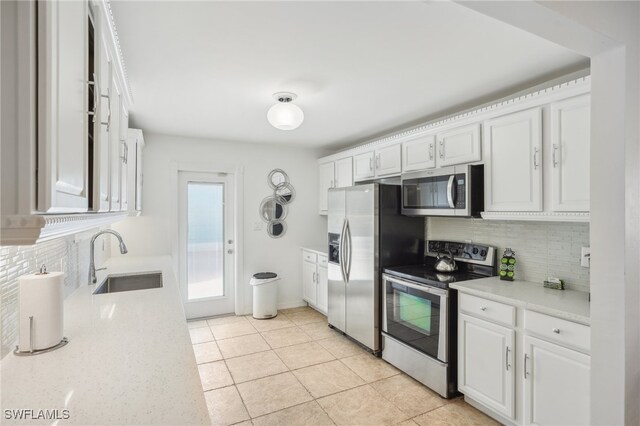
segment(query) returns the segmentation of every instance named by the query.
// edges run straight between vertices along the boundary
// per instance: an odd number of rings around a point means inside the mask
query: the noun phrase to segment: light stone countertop
[[[69,340],[69,344],[57,350],[35,356],[18,357],[11,353],[2,360],[1,371],[2,424],[10,424],[5,415],[6,409],[60,410],[69,409],[70,419],[57,421],[17,421],[13,424],[99,424],[103,425],[144,424],[210,424],[209,417],[174,272],[169,257],[144,257],[122,256],[106,261],[107,270],[98,272],[98,284],[108,274],[162,271],[163,288],[92,295],[96,285],[81,283],[79,288],[65,300],[64,334]]]
[[[542,283],[538,283],[518,280],[512,282],[501,280],[497,277],[478,279],[450,284],[450,287],[462,292],[526,309],[587,325],[590,325],[590,304],[587,292],[571,290],[557,290],[544,288]]]
[[[305,246],[300,248],[302,249],[301,250],[311,251],[321,255],[327,256],[327,250],[326,248],[322,249],[317,248],[319,247],[313,247]]]

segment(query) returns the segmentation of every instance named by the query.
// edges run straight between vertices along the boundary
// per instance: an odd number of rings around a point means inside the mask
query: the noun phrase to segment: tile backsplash
[[[518,221],[491,221],[479,219],[437,218],[431,217],[427,219],[427,239],[438,239],[458,241],[468,240],[497,247],[499,259],[507,246],[516,252],[516,279],[542,283],[549,275],[563,279],[567,288],[589,292],[589,269],[580,266],[581,247],[589,245],[589,223],[530,222]]]
[[[64,280],[65,297],[69,296],[82,284],[86,283],[89,265],[89,245],[91,236],[99,229],[89,231],[29,246],[0,246],[0,296],[1,300],[0,311],[1,326],[0,357],[4,356],[13,350],[17,342],[18,298],[19,289],[18,282],[18,277],[22,275],[36,272],[43,263],[49,271],[61,271],[62,263],[66,263],[66,272]],[[101,240],[96,243],[96,264],[100,265],[109,257],[110,249],[110,239],[104,238],[104,247]]]

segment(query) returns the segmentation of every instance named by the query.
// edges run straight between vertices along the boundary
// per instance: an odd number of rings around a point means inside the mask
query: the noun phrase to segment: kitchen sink
[[[93,294],[99,294],[148,289],[160,288],[163,287],[162,276],[162,272],[153,272],[149,273],[126,274],[118,275],[109,275],[96,289]]]

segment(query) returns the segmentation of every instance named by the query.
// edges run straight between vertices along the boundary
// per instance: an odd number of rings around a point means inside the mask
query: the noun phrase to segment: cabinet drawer
[[[321,267],[327,267],[327,263],[328,259],[326,255],[318,255],[318,265]]]
[[[303,260],[315,263],[317,262],[317,254],[313,252],[305,250],[302,251],[303,259]]]
[[[524,316],[524,327],[526,331],[534,333],[551,341],[564,345],[568,345],[588,351],[590,350],[590,327],[562,319],[547,315],[531,311],[525,311]]]
[[[459,295],[459,309],[468,314],[481,318],[504,324],[511,326],[515,326],[515,307],[501,303],[470,295],[461,293]]]

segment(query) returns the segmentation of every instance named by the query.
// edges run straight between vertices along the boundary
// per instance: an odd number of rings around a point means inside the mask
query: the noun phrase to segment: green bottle
[[[499,273],[500,279],[510,281],[514,281],[515,273],[515,263],[516,265],[515,252],[510,248],[506,248],[500,261]]]

